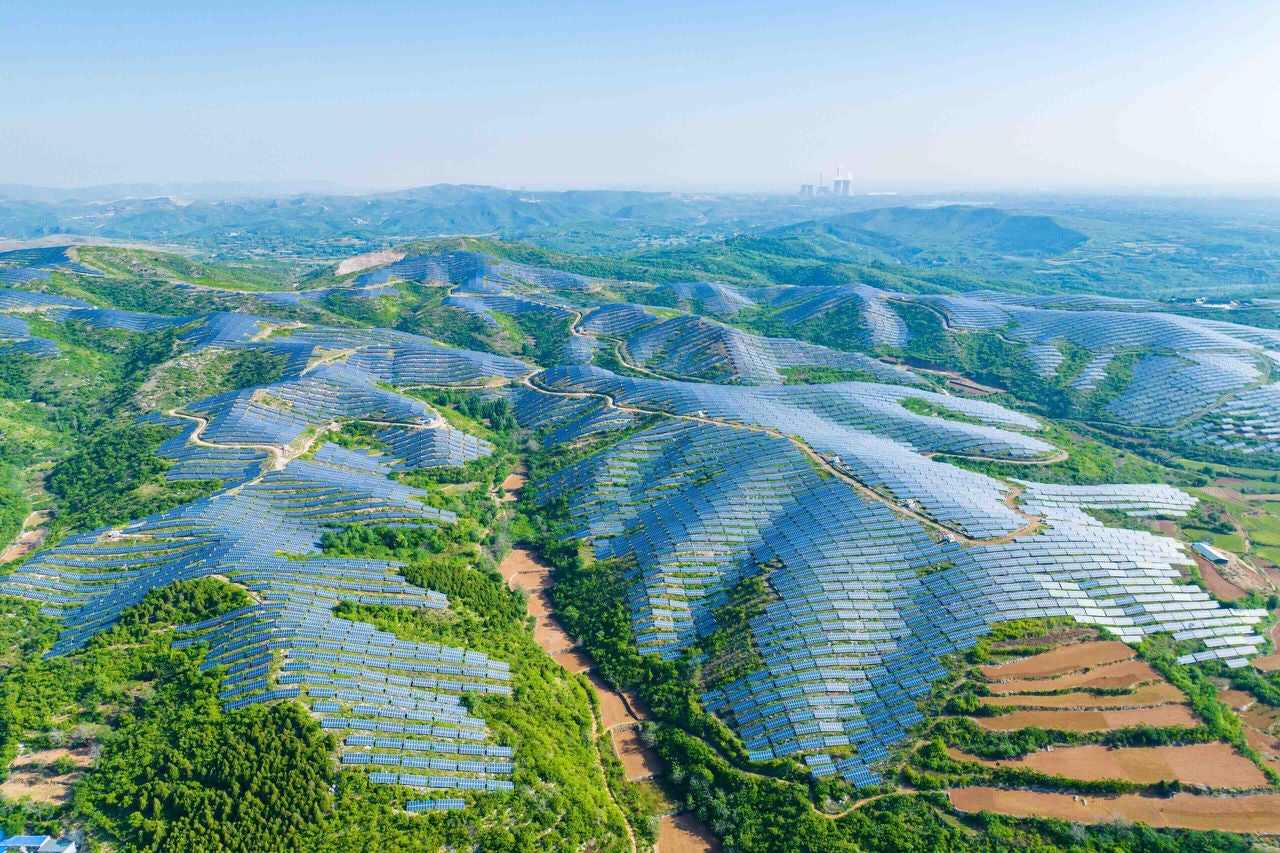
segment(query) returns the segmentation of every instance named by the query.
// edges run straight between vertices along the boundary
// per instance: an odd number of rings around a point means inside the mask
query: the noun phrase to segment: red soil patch
[[[1043,695],[1025,694],[979,697],[983,705],[1049,708],[1108,709],[1113,708],[1130,708],[1184,702],[1186,697],[1174,686],[1166,682],[1141,686],[1130,694],[1098,695],[1077,691],[1058,694]]]
[[[512,548],[504,558],[498,568],[499,573],[512,587],[519,586],[526,589],[541,589],[548,585],[551,567],[542,561],[530,550],[519,548]],[[517,583],[512,580],[521,575],[526,575]],[[540,582],[539,578],[547,579]]]
[[[555,661],[568,671],[576,674],[586,672],[592,668],[593,663],[589,656],[579,651],[564,651],[556,654],[552,656]]]
[[[1194,553],[1195,561],[1206,586],[1212,594],[1225,601],[1234,601],[1245,596],[1245,591],[1229,581],[1208,561]]]
[[[1193,727],[1198,723],[1187,707],[1182,705],[1163,705],[1153,708],[1105,711],[1053,710],[1022,710],[999,716],[971,718],[981,727],[991,731],[1011,731],[1031,727],[1085,732],[1106,731],[1145,724],[1160,727],[1176,726]]]
[[[990,681],[1047,677],[1066,674],[1075,670],[1090,668],[1133,658],[1136,653],[1127,645],[1114,641],[1093,641],[1066,646],[1018,660],[999,665],[982,667],[981,671],[984,677]]]
[[[541,561],[530,551],[523,549],[512,549],[503,560],[498,570],[511,587],[525,590],[529,595],[527,605],[530,614],[535,617],[535,640],[543,649],[552,654],[570,649],[576,644],[554,617],[552,604],[545,590],[551,585],[550,567]]]
[[[1217,694],[1219,701],[1223,702],[1234,710],[1239,711],[1243,710],[1255,704],[1256,700],[1252,695],[1245,691],[1230,689],[1219,689]]]
[[[541,590],[530,592],[527,604],[530,614],[535,617],[535,642],[550,654],[571,650],[575,644],[572,639],[551,614],[553,609],[547,593]]]
[[[654,752],[642,742],[635,728],[619,728],[611,733],[615,750],[625,769],[627,778],[633,781],[651,777],[662,772],[661,764]]]
[[[1247,500],[1238,489],[1228,488],[1224,486],[1238,486],[1244,484],[1244,480],[1233,477],[1217,477],[1212,485],[1203,487],[1203,491],[1211,496],[1230,503],[1241,505],[1248,505]]]
[[[721,846],[705,825],[691,815],[684,813],[661,817],[655,853],[719,853]]]
[[[504,492],[503,500],[509,502],[513,502],[517,500],[517,492],[526,484],[527,479],[523,474],[513,473],[507,476],[501,484],[501,488]]]
[[[599,695],[602,725],[607,730],[622,725],[627,725],[639,722],[639,718],[633,714],[621,696],[607,685],[594,672],[587,676]]]
[[[1181,746],[1139,747],[1112,749],[1098,745],[1062,747],[1032,753],[1018,760],[984,761],[958,750],[951,750],[953,757],[967,761],[978,761],[989,766],[1018,767],[1080,780],[1120,779],[1145,784],[1173,781],[1219,788],[1249,789],[1265,786],[1268,780],[1257,767],[1224,742]]]
[[[24,558],[39,548],[48,533],[49,512],[44,509],[30,513],[24,521],[23,528],[12,543],[0,553],[0,564],[11,562]]]
[[[1106,798],[1082,797],[1066,794],[975,787],[950,790],[949,795],[954,806],[964,812],[988,811],[1022,817],[1053,817],[1076,823],[1093,824],[1121,821],[1141,822],[1156,827],[1174,827],[1198,830],[1216,830],[1244,833],[1280,833],[1280,793],[1235,797],[1209,797],[1183,793],[1167,798],[1145,797],[1133,794]]]
[[[1131,659],[1097,667],[1084,672],[1072,673],[1055,678],[1025,679],[994,683],[989,686],[992,693],[998,695],[1017,693],[1044,692],[1080,687],[1103,688],[1130,688],[1143,683],[1162,680],[1161,676],[1145,662]]]
[[[1272,707],[1258,702],[1254,702],[1238,712],[1241,719],[1246,725],[1264,731],[1271,730],[1280,720],[1280,708]],[[1221,692],[1218,697],[1223,698]]]
[[[1280,740],[1275,736],[1246,725],[1243,730],[1246,740],[1251,747],[1257,750],[1265,760],[1274,762],[1280,759]]]

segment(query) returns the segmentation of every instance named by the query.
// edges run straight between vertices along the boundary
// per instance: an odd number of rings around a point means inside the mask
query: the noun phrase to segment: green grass
[[[1193,527],[1183,527],[1182,530],[1185,536],[1191,541],[1206,541],[1218,548],[1237,554],[1243,554],[1245,550],[1245,538],[1237,534],[1230,534],[1220,533]]]
[[[1251,539],[1265,545],[1280,545],[1280,518],[1271,514],[1246,514],[1240,519]]]
[[[81,259],[89,265],[120,277],[151,276],[213,288],[235,291],[257,291],[286,290],[296,271],[287,264],[265,260],[252,263],[230,263],[206,264],[178,254],[145,250],[102,247],[83,247],[79,252]]]

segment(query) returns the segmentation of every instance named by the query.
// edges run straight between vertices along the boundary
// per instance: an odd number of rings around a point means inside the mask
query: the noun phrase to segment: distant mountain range
[[[203,182],[133,183],[121,183],[69,188],[46,187],[0,182],[0,199],[54,204],[73,201],[92,202],[163,198],[211,201],[240,198],[272,198],[302,194],[356,194],[358,190],[344,187],[340,184],[326,181],[282,182],[207,181]]]
[[[848,264],[894,271],[948,271],[982,279],[964,285],[1056,291],[1082,288],[1110,294],[1181,292],[1238,294],[1280,281],[1280,201],[1270,199],[993,195],[980,198],[917,196],[896,198],[890,207],[883,196],[803,198],[781,194],[709,194],[607,190],[533,192],[474,185],[439,185],[375,194],[340,192],[332,184],[138,184],[63,191],[0,184],[0,239],[29,240],[65,236],[185,247],[209,258],[273,255],[335,259],[418,239],[457,235],[490,236],[577,254],[637,256],[656,266],[695,267],[710,275],[741,276],[781,283],[828,283],[852,277]],[[805,277],[793,278],[797,258],[807,267]]]
[[[186,244],[207,251],[279,249],[346,255],[355,246],[422,237],[462,234],[490,234],[513,238],[543,237],[560,240],[563,248],[580,248],[579,242],[599,249],[628,248],[695,236],[722,236],[856,210],[873,204],[867,199],[846,198],[815,201],[776,195],[714,195],[625,191],[528,192],[470,185],[440,185],[387,193],[359,195],[309,192],[272,193],[270,185],[147,185],[55,190],[0,185],[0,236],[24,240],[55,234]]]

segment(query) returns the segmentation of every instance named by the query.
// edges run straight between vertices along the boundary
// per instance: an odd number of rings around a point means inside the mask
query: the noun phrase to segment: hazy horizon
[[[535,194],[540,193],[603,192],[722,196],[797,196],[797,187],[666,186],[662,185],[504,186],[492,183],[458,183],[445,181],[428,184],[380,187],[351,186],[320,180],[273,181],[263,180],[214,179],[187,181],[137,181],[57,186],[0,181],[0,198],[42,201],[41,194],[59,195],[70,201],[111,201],[124,199],[225,200],[240,198],[280,198],[292,196],[384,196],[448,187]],[[955,199],[957,203],[982,204],[982,196],[992,196],[991,204],[1017,197],[1048,197],[1079,198],[1130,197],[1268,200],[1280,198],[1280,181],[1247,183],[1057,184],[956,183],[951,185],[924,181],[870,181],[854,185],[850,197],[864,199],[883,198],[889,206],[894,200]],[[101,191],[112,193],[103,197],[75,194]]]
[[[10,86],[0,106],[0,183],[83,188],[124,183],[327,182],[361,194],[453,182],[530,189],[637,189],[659,191],[788,192],[842,166],[853,175],[856,189],[914,192],[1272,186],[1280,182],[1280,10],[1261,2],[1143,4],[1055,3],[1030,12],[1017,3],[816,4],[782,12],[772,4],[660,4],[634,8],[578,4],[381,4],[371,11],[329,3],[288,3],[270,8],[233,1],[196,11],[146,1],[128,12],[59,1],[10,11],[0,72]]]

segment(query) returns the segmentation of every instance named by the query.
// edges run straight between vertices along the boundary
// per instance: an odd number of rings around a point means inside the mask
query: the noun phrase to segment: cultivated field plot
[[[1051,678],[1034,679],[1020,679],[1004,682],[996,682],[989,685],[990,692],[998,697],[1010,694],[1046,692],[1072,688],[1099,688],[1103,689],[1132,688],[1140,684],[1161,680],[1159,674],[1143,661],[1125,660]],[[998,704],[1014,704],[1002,702]]]
[[[1177,726],[1192,727],[1197,722],[1190,709],[1182,705],[1164,705],[1159,707],[1111,711],[1081,711],[1077,710],[1045,711],[1037,710],[1019,711],[996,717],[980,717],[975,720],[981,727],[990,731],[1009,732],[1031,727],[1052,730],[1083,732],[1112,731],[1135,726],[1146,725],[1161,727]]]
[[[981,705],[1019,709],[999,716],[975,718],[978,725],[988,730],[1006,732],[1032,727],[1079,732],[1109,731],[1136,725],[1167,726],[1193,726],[1197,722],[1186,705],[1187,697],[1144,662],[1136,660],[1133,648],[1115,641],[1090,641],[1063,646],[1011,662],[979,668],[992,695],[979,697]]]
[[[981,701],[984,705],[1045,708],[1102,709],[1144,707],[1185,701],[1185,696],[1175,687],[1166,683],[1157,683],[1139,687],[1131,693],[1110,695],[1076,691],[1043,695],[1025,694],[982,697]]]
[[[1019,760],[983,761],[969,754],[953,751],[953,757],[966,761],[979,761],[990,766],[1019,767],[1080,780],[1118,779],[1147,784],[1171,781],[1217,788],[1251,789],[1265,786],[1268,782],[1259,768],[1224,743],[1114,749],[1099,745],[1063,747],[1032,753]]]
[[[994,682],[1020,678],[1048,678],[1065,675],[1076,671],[1134,658],[1136,654],[1132,648],[1123,643],[1110,641],[1071,644],[1019,660],[998,665],[982,667],[980,671],[986,680]]]
[[[1280,794],[1265,794],[1235,797],[1207,797],[1184,793],[1165,798],[1129,794],[1112,797],[1082,797],[1071,794],[999,789],[986,787],[953,789],[949,793],[952,804],[959,810],[967,812],[989,811],[1021,817],[1049,817],[1087,824],[1111,823],[1119,821],[1144,823],[1150,826],[1249,833],[1280,833]]]
[[[913,759],[918,766],[946,774],[951,802],[962,812],[988,811],[1014,816],[1054,817],[1081,823],[1139,822],[1158,827],[1245,832],[1280,832],[1280,797],[1255,759],[1223,739],[1204,742],[1207,723],[1192,712],[1191,699],[1124,643],[1087,640],[969,671],[987,695],[965,694],[963,681],[956,692],[985,706],[1017,706],[1014,712],[968,718],[978,729],[940,728],[948,742],[945,757],[923,749]],[[1259,704],[1252,694],[1232,688],[1225,678],[1211,680],[1221,702],[1239,713],[1248,744],[1265,760],[1275,760],[1265,746],[1280,747],[1268,731],[1280,721],[1280,710]],[[1042,648],[1051,635],[1006,641],[1006,648]]]

